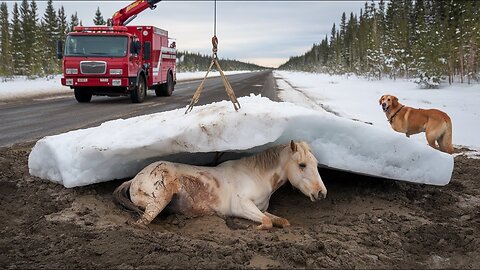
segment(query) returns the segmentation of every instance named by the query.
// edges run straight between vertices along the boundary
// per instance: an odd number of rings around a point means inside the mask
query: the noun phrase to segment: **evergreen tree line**
[[[0,5],[0,76],[24,75],[31,76],[43,76],[61,72],[61,62],[56,59],[56,44],[57,40],[65,40],[66,34],[73,29],[74,26],[81,24],[76,13],[70,16],[70,20],[67,23],[67,18],[63,6],[57,11],[53,8],[52,0],[48,0],[45,12],[41,18],[38,12],[38,8],[35,0],[30,1],[24,0],[18,5],[15,1],[12,13],[10,16],[7,5],[4,1]]]
[[[439,84],[441,79],[448,79],[450,84],[455,80],[471,82],[480,80],[480,1],[466,0],[390,0],[387,5],[382,1],[365,3],[365,7],[360,10],[360,15],[351,13],[349,17],[343,12],[338,28],[334,23],[329,36],[325,36],[319,44],[314,44],[311,50],[300,56],[291,57],[280,69],[309,71],[336,74],[352,73],[378,79],[386,76],[394,79],[398,77],[411,78],[417,78],[417,82],[427,87],[434,87]]]
[[[177,54],[177,72],[183,72],[206,71],[211,64],[212,56],[210,55],[203,55],[199,53],[192,53],[184,51],[178,51]],[[225,71],[236,70],[260,70],[266,68],[254,64],[242,62],[241,61],[226,59],[219,59],[219,63],[221,68]],[[215,64],[212,68],[212,70],[216,70]]]
[[[70,15],[68,22],[63,5],[56,11],[53,6],[52,0],[48,0],[45,12],[41,18],[38,12],[38,8],[35,0],[28,1],[23,0],[19,6],[15,1],[12,13],[10,15],[6,2],[0,3],[0,76],[25,75],[31,77],[35,77],[56,74],[61,72],[61,62],[56,57],[56,48],[57,40],[65,40],[67,34],[72,31],[75,26],[82,25],[82,21],[78,17],[77,13]],[[105,25],[106,23],[98,7],[93,20],[95,25]]]

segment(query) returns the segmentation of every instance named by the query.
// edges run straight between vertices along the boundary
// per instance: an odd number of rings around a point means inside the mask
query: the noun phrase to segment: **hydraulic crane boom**
[[[162,0],[136,0],[136,1],[121,9],[114,14],[111,19],[111,25],[116,26],[121,26],[126,25],[136,17],[141,12],[148,8],[153,9],[155,8],[157,3]]]

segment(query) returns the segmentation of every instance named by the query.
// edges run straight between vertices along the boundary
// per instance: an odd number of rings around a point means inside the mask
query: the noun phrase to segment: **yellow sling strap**
[[[219,64],[217,56],[218,46],[218,40],[216,36],[212,36],[212,47],[213,45],[212,52],[213,52],[211,64],[210,65],[205,76],[195,92],[193,96],[190,104],[185,112],[185,114],[192,110],[194,105],[198,102],[201,93],[203,89],[203,86],[213,65],[215,64],[221,76],[227,94],[230,100],[233,104],[236,111],[240,108],[240,104],[237,99],[235,95],[234,91]]]

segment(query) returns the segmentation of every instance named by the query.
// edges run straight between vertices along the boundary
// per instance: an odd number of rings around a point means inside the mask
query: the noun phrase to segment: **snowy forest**
[[[177,71],[182,72],[205,71],[207,70],[211,63],[212,57],[211,55],[204,55],[199,53],[181,52],[177,52],[178,65],[177,66]],[[251,63],[247,63],[236,60],[224,59],[220,58],[219,63],[223,71],[238,70],[260,70],[266,68]],[[215,64],[212,68],[212,70],[216,70]]]
[[[330,36],[326,35],[319,44],[314,44],[311,50],[300,56],[291,57],[287,62],[278,68],[286,70],[296,70],[337,74],[353,74],[365,76],[374,79],[379,79],[383,77],[398,78],[416,78],[416,82],[427,88],[436,87],[441,80],[456,81],[463,83],[480,82],[480,1],[450,0],[394,0],[387,3],[383,1],[366,2],[359,15],[352,13],[348,16],[343,12],[338,26],[333,24]]]
[[[23,0],[20,4],[14,3],[12,14],[10,14],[6,2],[1,2],[0,7],[0,76],[7,77],[18,75],[24,75],[32,78],[61,73],[61,62],[56,57],[56,40],[65,40],[67,34],[76,26],[82,24],[76,13],[69,16],[65,14],[63,6],[58,10],[54,10],[52,0],[48,0],[44,15],[40,16],[35,0]],[[178,71],[190,71],[207,70],[211,60],[210,56],[186,52],[179,52],[177,56],[179,60]],[[262,69],[258,66],[238,61],[223,59],[219,61],[223,70],[249,70]],[[98,7],[93,20],[93,25],[105,25],[106,22]]]

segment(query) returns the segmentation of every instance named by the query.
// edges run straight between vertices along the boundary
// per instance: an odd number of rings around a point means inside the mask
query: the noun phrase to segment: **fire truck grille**
[[[102,61],[85,61],[80,63],[80,67],[82,75],[83,74],[105,74],[106,72],[106,62]]]

